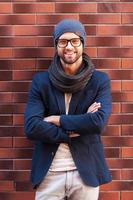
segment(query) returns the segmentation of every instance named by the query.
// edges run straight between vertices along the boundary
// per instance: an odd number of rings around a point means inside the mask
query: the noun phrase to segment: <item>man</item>
[[[96,71],[89,57],[83,52],[86,39],[86,33],[83,25],[78,20],[63,20],[56,25],[53,36],[56,50],[54,58],[47,72],[41,72],[36,74],[33,79],[29,95],[29,98],[25,114],[25,132],[27,137],[35,142],[35,149],[33,155],[31,179],[34,188],[36,188],[36,200],[61,200],[65,199],[72,200],[97,200],[99,193],[99,185],[106,183],[112,180],[106,164],[103,151],[103,146],[101,140],[101,133],[106,123],[111,111],[111,106],[110,83],[108,76],[102,72]]]

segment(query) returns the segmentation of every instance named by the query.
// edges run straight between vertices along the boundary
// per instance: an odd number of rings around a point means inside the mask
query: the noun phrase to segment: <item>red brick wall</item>
[[[111,79],[113,103],[113,111],[109,121],[108,126],[102,137],[105,148],[106,157],[113,176],[113,181],[110,183],[101,187],[100,200],[129,200],[133,199],[133,126],[133,73],[132,69],[133,63],[133,0],[55,0],[0,0],[0,142],[0,200],[19,200],[28,199],[32,200],[34,196],[29,179],[29,175],[31,162],[32,148],[32,143],[24,137],[23,124],[23,114],[27,98],[27,93],[30,81],[33,75],[36,71],[45,70],[48,66],[53,55],[54,51],[51,34],[54,26],[60,19],[69,18],[80,19],[86,28],[87,34],[87,43],[86,52],[92,57],[97,69],[107,72]]]

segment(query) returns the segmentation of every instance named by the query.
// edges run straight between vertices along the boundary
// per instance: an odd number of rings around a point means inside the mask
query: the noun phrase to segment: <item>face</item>
[[[76,47],[72,46],[71,42],[70,41],[68,42],[66,47],[59,47],[57,44],[57,52],[60,57],[60,58],[64,63],[65,64],[73,64],[77,62],[78,62],[78,60],[82,58],[83,48],[83,43],[81,42],[79,46]],[[59,40],[61,39],[65,39],[69,40],[75,38],[79,38],[79,36],[73,33],[64,33],[64,34],[60,36]]]

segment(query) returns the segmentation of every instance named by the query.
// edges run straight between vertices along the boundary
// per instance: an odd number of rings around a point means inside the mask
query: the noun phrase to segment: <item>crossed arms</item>
[[[45,116],[44,121],[45,121],[49,123],[51,123],[59,127],[60,125],[60,116],[58,115],[54,115],[46,117]],[[101,103],[98,103],[96,102],[94,103],[88,108],[87,113],[93,113],[97,112],[100,107],[101,107]],[[70,131],[69,137],[75,137],[79,136],[79,134],[72,131]]]

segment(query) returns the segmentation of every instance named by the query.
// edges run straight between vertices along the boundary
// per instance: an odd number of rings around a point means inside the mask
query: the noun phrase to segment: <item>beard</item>
[[[80,54],[76,52],[71,52],[73,53],[69,52],[71,53],[67,52],[63,52],[65,53],[61,53],[57,54],[59,55],[61,60],[66,64],[73,64],[77,62],[78,60],[82,55],[82,53],[80,53]]]

